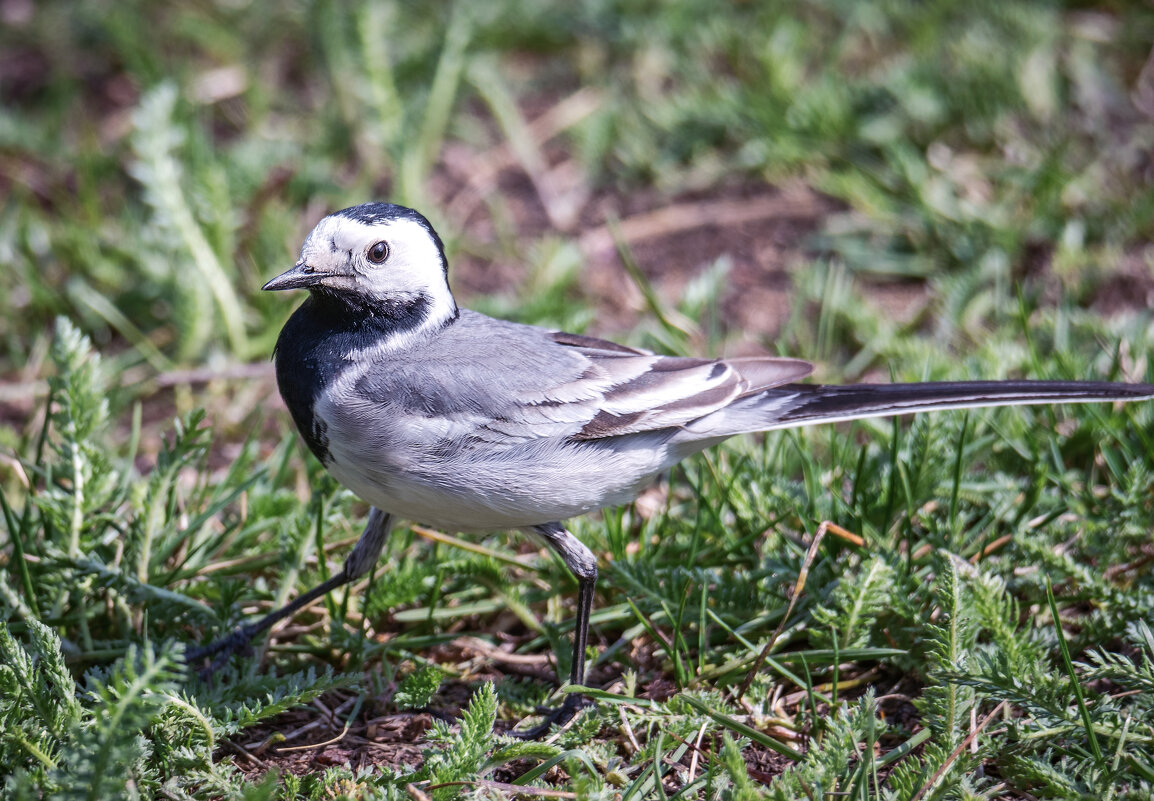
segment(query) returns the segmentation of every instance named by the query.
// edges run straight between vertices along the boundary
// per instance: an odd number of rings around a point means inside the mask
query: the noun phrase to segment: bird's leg
[[[239,627],[229,634],[207,645],[189,650],[185,661],[191,665],[210,657],[215,657],[209,666],[201,670],[201,676],[206,678],[221,668],[232,654],[246,649],[253,637],[333,590],[351,582],[368,572],[377,561],[392,525],[391,515],[372,507],[365,529],[340,571],[321,584],[313,588],[291,602],[254,622]]]
[[[574,574],[578,582],[578,597],[569,683],[576,685],[584,684],[585,660],[590,617],[598,572],[594,554],[558,522],[534,527],[533,531],[544,539],[553,550],[559,554],[566,565]],[[560,707],[547,711],[545,721],[528,731],[508,733],[512,736],[522,739],[536,739],[547,733],[552,725],[562,726],[570,721],[581,707],[589,702],[579,693],[568,693]]]

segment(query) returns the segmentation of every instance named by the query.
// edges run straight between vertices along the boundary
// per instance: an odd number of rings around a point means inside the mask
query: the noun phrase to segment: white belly
[[[586,446],[546,443],[489,453],[483,459],[458,458],[448,462],[428,459],[404,469],[348,452],[329,441],[333,460],[327,469],[342,485],[375,507],[411,521],[450,531],[480,531],[521,528],[564,520],[608,506],[630,502],[669,462],[665,447],[633,448],[620,452]]]

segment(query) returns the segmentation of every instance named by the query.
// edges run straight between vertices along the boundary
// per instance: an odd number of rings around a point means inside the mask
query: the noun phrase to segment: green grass
[[[359,532],[366,510],[308,457],[270,393],[267,358],[291,303],[259,293],[323,212],[377,197],[419,205],[445,235],[467,305],[529,322],[601,334],[636,316],[628,341],[674,353],[757,348],[818,361],[820,381],[1018,377],[1150,380],[1153,192],[1146,163],[1154,127],[1140,109],[1154,12],[1134,5],[866,2],[527,3],[321,4],[8,3],[0,33],[0,448],[0,795],[5,798],[450,798],[558,789],[603,798],[1149,798],[1154,791],[1154,560],[1154,410],[1149,403],[940,414],[736,439],[678,467],[637,505],[571,523],[601,559],[590,677],[598,703],[555,740],[525,745],[500,734],[548,698],[549,654],[564,676],[576,584],[557,560],[502,532],[462,544],[401,526],[371,578],[308,609],[209,685],[186,674],[181,653],[330,576]],[[768,186],[806,187],[829,198],[788,255],[792,314],[743,334],[727,319],[740,225],[688,230],[709,254],[703,263],[655,263],[620,231],[636,211],[769,191]],[[605,208],[637,310],[607,300],[581,238],[601,223]],[[427,707],[461,717],[417,735],[407,712]],[[668,292],[663,268],[694,271],[683,293]],[[899,314],[882,302],[897,288],[916,298]]]

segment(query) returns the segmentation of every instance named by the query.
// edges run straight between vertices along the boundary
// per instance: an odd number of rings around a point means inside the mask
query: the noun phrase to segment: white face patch
[[[308,236],[301,250],[300,261],[324,276],[320,284],[332,290],[355,293],[387,303],[392,302],[403,305],[422,299],[427,302],[427,317],[424,325],[398,335],[398,341],[388,341],[388,348],[401,347],[424,331],[442,325],[457,315],[457,307],[448,285],[445,266],[440,249],[431,232],[417,220],[401,217],[369,222],[338,214],[323,218]],[[383,263],[373,263],[370,253],[379,242],[384,242],[387,250]]]

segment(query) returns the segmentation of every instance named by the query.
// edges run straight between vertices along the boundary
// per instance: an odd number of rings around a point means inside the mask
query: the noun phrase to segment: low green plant
[[[543,743],[510,742],[501,732],[551,699],[550,670],[564,676],[574,583],[559,561],[501,533],[461,540],[400,525],[372,577],[309,608],[205,682],[183,664],[184,647],[213,639],[331,575],[358,533],[365,510],[305,453],[283,415],[269,411],[266,359],[291,304],[258,291],[323,212],[373,198],[418,204],[444,235],[462,303],[502,316],[693,356],[761,349],[817,361],[816,381],[1048,378],[1143,380],[1149,371],[1149,69],[1154,12],[1138,3],[1064,8],[1047,2],[946,4],[902,0],[629,4],[598,2],[179,4],[125,0],[112,4],[4,3],[0,40],[0,448],[0,798],[410,799],[568,792],[602,798],[1150,798],[1152,783],[1152,421],[1150,403],[947,413],[737,439],[672,469],[638,504],[571,522],[601,563],[590,655],[593,706]],[[760,318],[735,342],[735,295],[787,282],[792,290],[781,319]],[[788,188],[773,219],[734,223],[719,213],[774,194]],[[420,734],[424,714],[462,716]],[[670,259],[686,282],[670,292]]]

